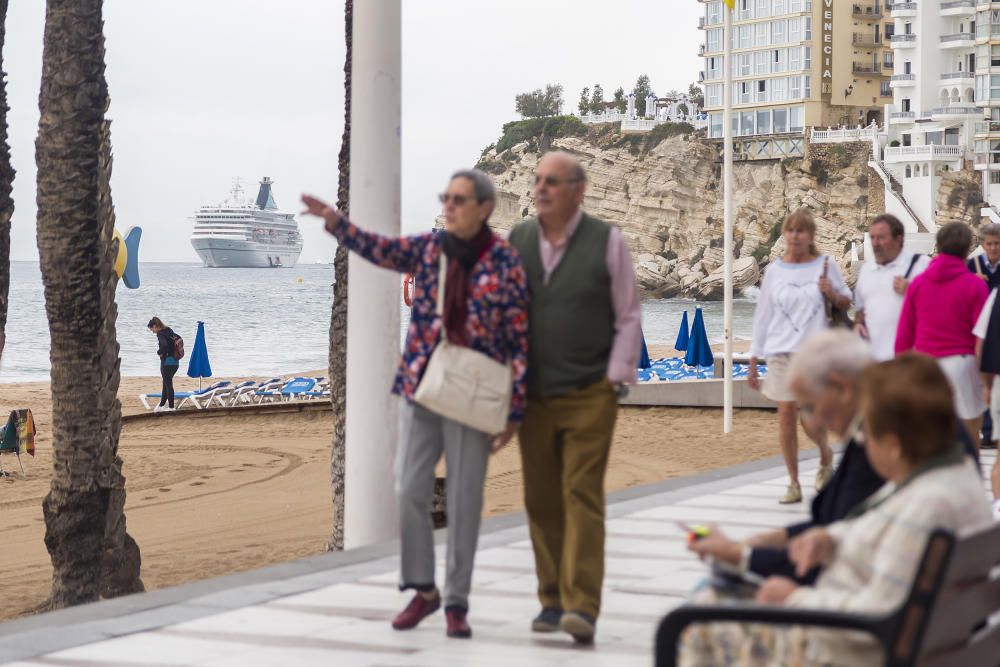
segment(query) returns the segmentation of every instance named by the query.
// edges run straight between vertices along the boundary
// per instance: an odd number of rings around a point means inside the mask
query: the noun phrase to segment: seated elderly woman
[[[939,528],[958,533],[991,525],[991,514],[976,464],[965,455],[954,436],[957,427],[950,384],[932,358],[907,352],[896,359],[864,369],[860,383],[865,452],[871,467],[889,482],[842,519],[825,527],[813,527],[789,542],[789,556],[799,576],[822,564],[823,570],[814,585],[801,585],[789,577],[773,576],[764,581],[756,593],[755,602],[805,608],[874,613],[888,612],[900,606],[908,592],[930,533]],[[882,664],[883,656],[874,641],[863,635],[816,629],[784,628],[720,623],[693,625],[682,638],[681,665],[824,665],[857,667]]]

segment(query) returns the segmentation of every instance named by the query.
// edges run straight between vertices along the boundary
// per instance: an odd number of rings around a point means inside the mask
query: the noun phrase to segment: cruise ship
[[[228,199],[223,203],[201,207],[194,216],[195,224],[191,240],[193,247],[207,267],[245,267],[258,268],[294,266],[300,255],[303,243],[294,214],[279,211],[272,194],[273,181],[265,176],[259,183],[259,190],[255,200],[248,200],[238,178],[234,183]]]

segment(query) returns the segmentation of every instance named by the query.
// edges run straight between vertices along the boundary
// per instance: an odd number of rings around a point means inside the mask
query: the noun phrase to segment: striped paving
[[[653,636],[658,621],[704,576],[704,568],[685,548],[685,536],[677,522],[713,523],[737,539],[804,519],[812,491],[800,505],[781,506],[776,501],[787,481],[778,459],[616,494],[608,509],[605,589],[597,643],[580,648],[563,635],[542,636],[529,633],[529,621],[538,610],[532,554],[522,516],[487,522],[477,558],[470,615],[475,637],[471,641],[447,639],[440,612],[410,632],[393,632],[388,623],[409,597],[397,590],[396,546],[294,562],[245,575],[101,603],[0,625],[0,663],[16,667],[81,667],[129,665],[148,667],[315,665],[346,667],[522,666],[627,667],[651,663]],[[815,457],[802,463],[802,482],[811,482],[817,466]],[[987,474],[997,455],[988,450],[982,460]],[[439,547],[439,576],[443,566],[443,547]]]

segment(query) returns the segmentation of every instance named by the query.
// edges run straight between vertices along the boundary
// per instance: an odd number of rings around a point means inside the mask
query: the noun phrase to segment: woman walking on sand
[[[440,199],[445,215],[445,232],[389,239],[360,229],[339,212],[318,199],[304,195],[305,212],[325,219],[325,229],[352,251],[380,267],[414,275],[411,318],[393,392],[402,396],[399,445],[395,471],[401,535],[401,563],[400,590],[415,589],[417,594],[391,624],[396,630],[409,630],[440,607],[444,597],[448,637],[468,638],[472,634],[466,618],[483,501],[483,489],[489,455],[508,443],[524,417],[527,352],[527,278],[517,251],[506,241],[493,233],[487,223],[496,201],[494,185],[487,175],[475,169],[455,172]],[[499,400],[494,415],[501,424],[492,433],[470,427],[465,415],[446,416],[426,407],[424,378],[436,378],[442,387],[449,383],[429,370],[441,359],[431,357],[440,350],[455,353],[485,358],[486,364],[510,364],[510,370],[498,385],[487,390],[510,396],[508,412]],[[447,468],[448,534],[444,594],[439,593],[435,581],[434,542],[430,508],[435,466],[443,451]],[[477,382],[474,394],[483,392]]]
[[[799,408],[789,383],[787,372],[790,355],[810,336],[828,327],[825,301],[829,300],[834,306],[847,310],[851,301],[851,295],[835,262],[819,254],[814,244],[816,229],[815,219],[809,209],[801,208],[788,216],[781,227],[786,249],[782,257],[769,265],[766,269],[754,315],[748,381],[750,386],[778,404],[779,442],[791,482],[779,502],[783,504],[801,502],[802,495],[798,472],[798,434]],[[833,474],[833,451],[827,444],[825,431],[810,428],[811,420],[803,420],[803,428],[820,449],[821,463],[815,482],[817,490],[821,490]],[[759,379],[757,365],[760,358],[767,359],[767,373],[763,381]]]
[[[175,410],[173,378],[179,368],[179,361],[175,356],[175,342],[176,335],[173,330],[164,324],[160,318],[153,316],[147,325],[148,329],[157,336],[158,344],[157,353],[160,359],[160,371],[162,379],[162,386],[160,403],[154,408],[154,412],[171,411]]]

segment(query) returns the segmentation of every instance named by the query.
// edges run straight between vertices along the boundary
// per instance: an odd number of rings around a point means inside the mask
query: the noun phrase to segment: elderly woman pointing
[[[445,219],[445,231],[391,239],[361,230],[339,211],[310,196],[302,196],[307,213],[324,218],[326,229],[344,246],[380,267],[414,275],[414,292],[410,322],[393,392],[402,396],[400,440],[396,458],[396,481],[401,533],[401,590],[414,589],[418,592],[391,624],[398,630],[411,629],[441,606],[442,596],[436,587],[433,533],[430,508],[435,466],[443,451],[446,463],[449,518],[444,598],[448,637],[468,637],[472,635],[466,617],[483,500],[483,489],[489,455],[509,442],[524,416],[527,349],[527,278],[517,251],[491,230],[487,222],[496,202],[495,189],[489,178],[478,170],[455,172],[441,198]],[[463,384],[462,371],[474,368],[475,376]]]

